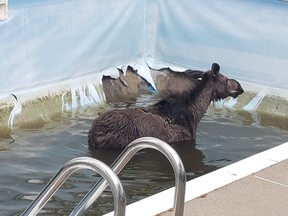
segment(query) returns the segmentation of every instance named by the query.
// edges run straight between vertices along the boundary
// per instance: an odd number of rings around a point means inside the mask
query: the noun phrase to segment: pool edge
[[[187,182],[186,185],[185,202],[190,201],[205,194],[213,191],[256,172],[271,166],[280,162],[288,158],[288,142],[287,142],[275,147],[251,156],[227,166],[194,179]],[[134,203],[127,205],[126,212],[126,216],[135,215],[142,216],[157,215],[166,211],[173,208],[174,196],[174,192],[175,188],[174,187],[161,192],[156,194]],[[111,213],[105,214],[105,216],[113,215],[113,212],[109,212]]]

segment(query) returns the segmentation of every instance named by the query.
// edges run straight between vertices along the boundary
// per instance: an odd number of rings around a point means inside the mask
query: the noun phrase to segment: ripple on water
[[[115,107],[123,107],[146,106],[156,100],[153,96],[142,95],[138,99],[120,103],[112,103],[98,107],[89,107],[78,112],[56,114],[45,122],[27,123],[15,128],[14,132],[11,136],[11,131],[6,130],[0,130],[0,213],[6,215],[15,215],[23,211],[43,188],[64,163],[73,158],[81,156],[87,156],[99,159],[109,165],[115,160],[121,151],[97,149],[91,152],[87,145],[87,133],[93,120],[97,114]],[[288,138],[287,133],[288,128],[287,119],[275,117],[261,113],[253,114],[248,112],[225,109],[216,109],[211,107],[200,123],[197,133],[196,146],[189,141],[171,144],[173,148],[178,152],[184,164],[188,180],[197,177],[237,161],[254,154],[285,142]],[[119,175],[125,189],[128,203],[133,202],[166,189],[174,185],[174,173],[167,159],[157,151],[147,149],[140,152],[131,160]],[[71,176],[42,211],[42,215],[58,215],[69,214],[72,208],[82,199],[93,184],[100,178],[90,171],[79,171]],[[113,199],[110,189],[107,189],[99,199],[94,203],[92,208],[88,210],[87,215],[100,215],[113,210]],[[14,139],[13,143],[9,142]]]

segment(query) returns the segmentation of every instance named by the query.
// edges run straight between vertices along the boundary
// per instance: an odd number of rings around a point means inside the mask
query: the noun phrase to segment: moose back
[[[155,104],[145,108],[131,108],[110,110],[98,116],[94,121],[88,135],[88,143],[90,147],[103,148],[121,149],[137,138],[146,136],[155,137],[167,142],[174,142],[186,140],[195,140],[197,126],[211,102],[226,98],[230,96],[235,98],[242,94],[244,91],[239,82],[233,79],[230,79],[220,73],[220,67],[217,63],[213,63],[211,69],[206,72],[199,72],[195,75],[187,73],[183,75],[184,79],[191,79],[191,84],[194,88],[187,88],[187,91],[176,91],[170,90],[160,101]]]

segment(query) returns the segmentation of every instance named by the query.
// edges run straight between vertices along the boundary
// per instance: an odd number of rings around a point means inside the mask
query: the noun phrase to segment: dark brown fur
[[[89,132],[88,141],[90,147],[111,148],[123,148],[137,138],[146,136],[155,137],[167,142],[174,142],[184,140],[195,139],[197,126],[199,122],[205,113],[211,101],[227,98],[228,96],[237,97],[244,92],[242,87],[236,80],[230,79],[219,73],[220,66],[214,62],[210,71],[201,73],[198,78],[199,82],[196,82],[196,86],[188,91],[174,93],[170,93],[164,98],[157,103],[147,108],[120,109],[110,110],[99,116],[95,119]]]
[[[156,83],[157,89],[159,92],[166,91],[170,91],[174,93],[179,93],[193,90],[197,87],[198,79],[202,79],[201,78],[204,72],[203,71],[191,70],[187,70],[184,72],[178,72],[174,71],[169,68],[163,68],[165,69],[160,69],[156,77]]]

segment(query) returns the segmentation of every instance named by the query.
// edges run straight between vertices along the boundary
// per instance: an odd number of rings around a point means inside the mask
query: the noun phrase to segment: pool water
[[[87,143],[87,133],[96,115],[109,109],[124,107],[147,106],[158,99],[152,95],[140,95],[139,97],[122,102],[117,102],[96,106],[92,106],[64,113],[58,113],[46,120],[20,124],[14,128],[13,136],[0,135],[0,215],[20,215],[43,188],[64,163],[73,158],[83,156],[90,156],[101,160],[110,165],[121,152],[116,150],[89,150]],[[177,143],[172,145],[182,159],[187,173],[187,179],[192,179],[282,143],[288,141],[288,129],[287,118],[255,112],[251,113],[241,110],[233,110],[225,108],[216,108],[211,106],[202,120],[198,128],[196,146],[188,142]],[[171,166],[165,157],[155,150],[147,149],[137,153],[119,175],[125,190],[128,204],[137,201],[146,197],[174,186],[174,176]],[[67,215],[83,197],[93,184],[100,177],[91,171],[79,171],[71,176],[43,209],[40,215]],[[109,187],[88,211],[86,215],[101,215],[113,210],[113,198]]]

